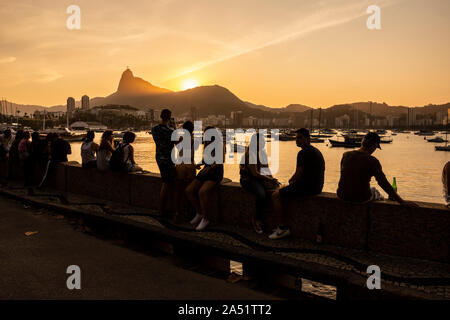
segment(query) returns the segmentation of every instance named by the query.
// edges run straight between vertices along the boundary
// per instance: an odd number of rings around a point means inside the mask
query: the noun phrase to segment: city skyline
[[[68,2],[42,1],[37,5],[28,0],[3,4],[0,13],[2,28],[2,42],[0,86],[1,95],[17,103],[50,106],[63,104],[68,96],[105,96],[115,91],[119,72],[129,65],[139,76],[155,85],[175,91],[201,86],[218,84],[227,88],[243,100],[272,107],[283,107],[289,104],[301,104],[316,108],[357,101],[377,101],[395,105],[419,106],[449,102],[450,64],[446,54],[450,48],[450,23],[446,15],[450,10],[448,1],[438,0],[431,4],[422,0],[400,1],[291,1],[278,4],[272,1],[258,1],[258,10],[254,10],[256,2],[234,2],[208,4],[202,1],[188,2],[163,0],[150,3],[146,1],[134,1],[132,6],[126,8],[117,1],[78,2],[81,12],[81,30],[67,30],[66,25]],[[381,30],[367,30],[367,7],[373,4],[381,6]]]

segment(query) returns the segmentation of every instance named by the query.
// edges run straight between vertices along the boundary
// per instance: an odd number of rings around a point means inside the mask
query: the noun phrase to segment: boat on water
[[[346,135],[347,136],[342,136],[344,137],[344,141],[329,139],[329,141],[332,147],[336,147],[353,148],[360,147],[362,142],[362,138],[357,136],[354,136],[354,137]],[[380,143],[386,144],[394,142],[393,141],[392,137],[388,137],[386,138],[380,139]]]
[[[326,140],[324,139],[323,139],[316,137],[311,136],[310,141],[310,143],[322,143]]]
[[[292,141],[296,140],[296,139],[295,135],[283,133],[283,134],[280,133],[278,137],[279,139],[279,141]]]
[[[349,134],[342,134],[343,137],[346,138],[353,140],[361,142],[365,135],[366,134],[351,133]]]
[[[435,146],[435,151],[450,151],[450,146],[446,143],[448,142],[447,138],[448,134],[449,131],[447,125],[444,132],[443,130],[443,134],[445,132],[445,140],[440,137],[438,137],[445,141],[445,146]],[[446,123],[448,124],[448,116],[447,114],[447,119]]]
[[[319,134],[330,135],[332,136],[337,134],[337,131],[336,131],[332,129],[324,128],[319,130]]]
[[[435,133],[433,131],[425,130],[421,130],[413,133],[416,135],[423,136],[433,136]]]
[[[430,139],[426,139],[427,142],[431,142],[438,143],[448,142],[448,140],[446,139],[441,138],[443,137],[437,137]]]
[[[61,137],[67,141],[70,142],[78,142],[83,141],[86,135],[85,133],[78,132],[74,132],[65,127],[57,127],[55,128],[47,129],[39,131],[39,134],[44,137],[48,134],[51,133],[56,133]]]
[[[335,140],[333,139],[329,139],[329,141],[332,147],[336,147],[353,148],[360,147],[361,145],[361,141],[359,140],[355,140],[348,137],[344,137],[344,141]]]
[[[327,134],[317,133],[319,134],[311,134],[310,137],[313,138],[329,138],[334,136],[335,135]]]
[[[329,129],[321,129],[313,131],[310,135],[313,138],[328,138],[332,137],[337,134],[337,132],[333,130]]]
[[[385,144],[392,143],[393,141],[392,137],[384,137],[380,139],[380,143]]]
[[[447,146],[435,146],[435,150],[438,151],[450,151],[450,145],[445,145]]]

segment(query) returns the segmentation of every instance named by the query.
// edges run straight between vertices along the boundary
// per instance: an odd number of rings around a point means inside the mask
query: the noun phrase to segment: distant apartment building
[[[61,111],[48,112],[40,111],[34,111],[34,112],[31,116],[32,118],[37,119],[43,119],[45,115],[46,120],[47,119],[51,119],[62,118],[65,114],[65,112]]]
[[[387,118],[388,126],[392,128],[393,127],[398,126],[400,122],[400,118],[401,117],[397,116],[388,115]]]
[[[73,97],[69,97],[67,100],[67,108],[66,110],[68,115],[71,116],[72,114],[75,110],[75,99]]]
[[[246,127],[257,127],[258,125],[258,119],[256,117],[250,116],[243,119],[243,126]]]
[[[350,122],[350,117],[346,114],[342,115],[344,116],[336,117],[335,120],[335,124],[336,128],[343,128],[348,127],[348,126]]]
[[[206,121],[205,125],[217,126],[221,126],[220,122],[221,123],[222,122],[219,116],[213,115],[208,115],[205,121]]]
[[[155,120],[155,110],[153,109],[149,109],[147,112],[147,117],[149,121],[153,123]]]
[[[433,119],[431,118],[424,118],[420,119],[417,119],[415,123],[418,126],[429,126],[433,125]]]
[[[194,106],[193,105],[190,109],[190,113],[191,121],[195,121],[198,120],[198,112],[196,107]]]
[[[235,111],[231,112],[231,119],[233,123],[234,126],[238,127],[242,127],[243,123],[243,115],[242,111]]]
[[[375,122],[375,126],[377,127],[386,128],[388,125],[388,119],[384,118],[380,119],[376,119]]]
[[[88,110],[90,108],[89,105],[89,97],[87,95],[83,95],[81,99],[81,109],[84,110]]]
[[[293,122],[288,118],[274,118],[273,121],[273,125],[276,127],[288,127]]]
[[[447,117],[447,113],[445,112],[437,112],[436,115],[436,120],[434,122],[435,125],[445,125],[446,123]]]
[[[408,108],[407,121],[408,128],[409,127],[414,127],[416,124],[417,117],[415,108]]]
[[[257,119],[257,124],[255,124],[259,127],[266,128],[271,126],[272,124],[272,119],[268,118],[264,118],[260,119]]]

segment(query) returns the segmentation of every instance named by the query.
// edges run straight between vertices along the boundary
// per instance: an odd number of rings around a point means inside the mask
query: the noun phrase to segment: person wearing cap
[[[374,187],[370,187],[371,178],[374,177],[381,188],[394,200],[405,206],[416,206],[415,202],[406,201],[401,198],[393,188],[386,178],[379,160],[372,155],[377,148],[381,150],[380,143],[380,138],[378,134],[374,132],[367,133],[362,142],[361,147],[357,150],[346,152],[343,155],[341,162],[341,174],[336,196],[345,201],[362,203],[377,200],[382,200],[383,198],[380,192]]]

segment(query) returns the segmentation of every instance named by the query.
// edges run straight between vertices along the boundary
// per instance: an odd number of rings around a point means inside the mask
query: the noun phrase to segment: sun
[[[193,79],[187,79],[183,81],[181,85],[182,90],[186,90],[194,88],[198,86],[199,84],[197,80]]]

